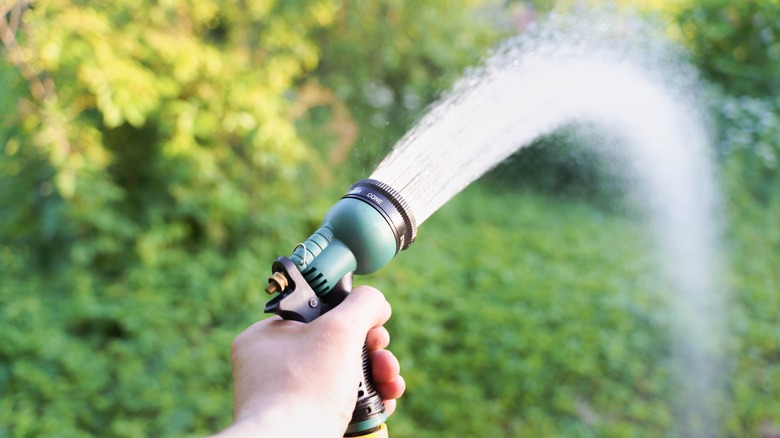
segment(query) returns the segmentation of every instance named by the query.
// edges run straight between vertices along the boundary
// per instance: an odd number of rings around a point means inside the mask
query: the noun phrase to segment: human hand
[[[384,401],[388,417],[395,409],[395,399],[401,396],[405,388],[398,361],[390,351],[386,350],[390,337],[383,325],[391,315],[390,305],[378,290],[365,286],[358,286],[334,309],[308,324],[273,317],[254,324],[235,338],[232,350],[234,393],[234,424],[219,436],[255,436],[259,431],[265,436],[324,436],[341,437],[350,421],[357,397],[357,384],[362,374],[360,357],[364,340],[368,347],[375,387]]]

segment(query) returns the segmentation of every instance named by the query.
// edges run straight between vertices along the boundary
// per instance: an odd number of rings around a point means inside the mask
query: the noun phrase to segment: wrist
[[[262,436],[267,437],[342,437],[346,429],[348,420],[335,418],[327,413],[323,406],[308,406],[299,399],[292,401],[286,401],[277,396],[271,400],[259,400],[246,403],[236,409],[234,423],[217,437],[223,438],[250,437]]]

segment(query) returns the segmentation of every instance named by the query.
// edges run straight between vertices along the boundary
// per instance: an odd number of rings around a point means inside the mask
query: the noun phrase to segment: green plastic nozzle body
[[[349,192],[328,211],[319,229],[303,243],[298,245],[290,258],[296,265],[316,294],[321,296],[327,294],[340,279],[350,272],[360,275],[373,273],[385,266],[396,254],[410,245],[416,234],[416,225],[412,215],[405,203],[397,192],[383,183],[373,180],[362,180],[352,186]]]

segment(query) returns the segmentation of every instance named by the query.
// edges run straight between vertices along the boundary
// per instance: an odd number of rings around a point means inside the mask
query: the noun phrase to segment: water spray
[[[576,123],[605,131],[620,140],[620,145],[605,145],[599,152],[619,149],[623,170],[637,182],[632,189],[646,211],[656,237],[661,271],[675,293],[671,305],[678,337],[675,356],[684,372],[678,411],[680,436],[716,436],[722,418],[720,405],[722,375],[724,302],[717,275],[718,259],[717,193],[705,127],[692,95],[697,83],[696,74],[656,36],[656,31],[608,14],[589,17],[554,17],[523,35],[504,44],[477,69],[464,76],[394,147],[367,179],[357,182],[328,212],[320,228],[304,242],[297,245],[289,258],[281,257],[274,263],[267,291],[276,295],[265,308],[287,319],[310,322],[339,304],[350,291],[352,274],[368,274],[379,270],[415,240],[416,228],[460,191],[521,148],[554,131]],[[371,382],[371,372],[364,350],[364,376],[358,387],[358,400],[347,436],[387,436],[383,405]]]
[[[327,213],[319,229],[304,242],[297,245],[290,257],[279,257],[273,264],[266,292],[277,295],[265,306],[265,312],[277,314],[285,319],[309,323],[339,304],[352,289],[352,274],[364,275],[375,272],[383,267],[397,254],[411,245],[415,238],[417,225],[410,209],[399,193],[387,184],[373,179],[364,179],[352,185],[350,189]],[[358,398],[345,436],[387,437],[386,418],[383,401],[377,392],[372,380],[370,364],[365,345],[362,358],[363,374],[356,387]]]

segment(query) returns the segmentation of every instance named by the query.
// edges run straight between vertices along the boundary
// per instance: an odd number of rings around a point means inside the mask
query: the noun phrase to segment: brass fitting
[[[283,272],[274,272],[271,277],[268,278],[268,285],[265,289],[266,293],[270,295],[275,293],[284,291],[289,283],[287,278]]]

